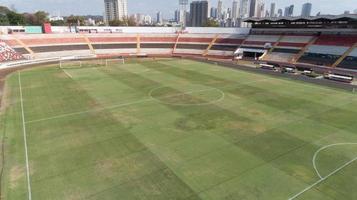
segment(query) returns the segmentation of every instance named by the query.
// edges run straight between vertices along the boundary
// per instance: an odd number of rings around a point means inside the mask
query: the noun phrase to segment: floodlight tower
[[[181,18],[180,20],[182,28],[184,28],[186,25],[186,19],[187,21],[186,17],[188,2],[188,0],[179,0],[180,10],[180,16],[181,14],[180,18]]]

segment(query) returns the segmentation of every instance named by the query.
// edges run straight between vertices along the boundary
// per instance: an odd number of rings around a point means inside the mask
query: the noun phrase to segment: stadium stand
[[[243,41],[245,37],[244,35],[239,35],[223,34],[219,35],[215,34],[176,34],[178,33],[166,34],[153,33],[149,34],[125,34],[121,33],[101,34],[94,33],[90,34],[80,33],[82,34],[72,34],[25,34],[17,35],[16,38],[24,43],[20,44],[10,35],[5,37],[4,41],[16,51],[21,54],[28,55],[34,53],[36,58],[43,58],[59,56],[70,56],[74,54],[82,55],[97,54],[101,55],[104,54],[137,54],[170,55],[174,54],[179,55],[195,55],[199,56],[206,53],[209,56],[232,57],[233,53]]]
[[[344,52],[348,50],[348,47],[337,46],[317,45],[311,45],[307,50],[304,55],[300,58],[298,62],[314,64],[319,65],[331,66],[332,65],[342,56]]]
[[[348,69],[357,70],[357,48],[354,48],[354,49],[340,64],[336,67],[341,68]]]
[[[188,29],[182,32],[172,28],[139,27],[123,28],[113,28],[114,31],[108,31],[109,27],[83,27],[79,33],[73,33],[66,31],[59,32],[56,26],[51,34],[5,34],[0,36],[1,41],[17,55],[16,59],[27,58],[41,59],[55,57],[84,56],[100,56],[153,55],[171,56],[176,55],[188,55],[231,59],[235,58],[240,59],[270,61],[294,64],[311,64],[326,67],[335,67],[341,70],[345,69],[356,70],[357,58],[357,51],[354,45],[357,45],[357,35],[351,32],[337,32],[306,29],[279,29],[262,29],[256,28],[250,29],[250,34],[247,30],[233,29]],[[241,53],[241,57],[237,56],[237,52]]]
[[[333,66],[357,41],[357,36],[345,35],[320,35],[316,40],[306,51],[303,55],[298,61],[298,62],[314,64],[319,65]]]
[[[338,46],[351,46],[355,43],[357,42],[357,36],[351,35],[322,35],[316,40],[315,44],[318,45]]]
[[[17,60],[23,59],[22,55],[18,53],[8,45],[4,42],[0,42],[0,62],[12,61]]]

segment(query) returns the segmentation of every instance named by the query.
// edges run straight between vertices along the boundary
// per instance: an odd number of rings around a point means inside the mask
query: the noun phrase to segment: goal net
[[[84,60],[80,61],[82,62],[82,69],[83,67],[86,68],[91,68],[104,67],[105,65],[105,60],[101,59],[98,59],[94,60]]]
[[[100,59],[98,60],[61,60],[59,65],[61,69],[68,69],[85,68],[90,68],[103,67],[107,64],[105,64],[105,60]]]
[[[80,68],[82,67],[82,62],[80,61],[72,60],[74,61],[70,60],[60,60],[59,63],[59,68],[61,69],[65,69]]]
[[[109,59],[105,60],[105,66],[107,67],[120,65],[125,64],[125,60],[123,59]]]
[[[61,60],[59,64],[60,69],[67,69],[86,68],[92,68],[107,67],[121,65],[125,63],[125,60],[123,59],[98,59],[94,60]]]

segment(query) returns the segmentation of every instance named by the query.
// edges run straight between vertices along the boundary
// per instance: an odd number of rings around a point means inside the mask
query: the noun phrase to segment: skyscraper
[[[222,0],[219,0],[218,2],[217,11],[217,15],[219,16],[217,16],[220,20],[222,17],[223,8],[223,4]]]
[[[193,27],[200,27],[204,25],[207,21],[209,14],[209,7],[208,2],[207,0],[204,0],[200,1],[193,1],[190,5],[190,25]]]
[[[249,17],[254,17],[256,13],[255,14],[256,8],[256,6],[257,0],[250,0],[249,9]]]
[[[270,12],[270,17],[275,17],[275,10],[276,4],[275,3],[271,3]]]
[[[214,19],[217,19],[218,17],[218,13],[217,8],[213,7],[211,7],[210,17]]]
[[[127,0],[104,0],[105,8],[105,15],[104,17],[107,24],[109,21],[116,20],[122,20],[126,17],[128,16],[127,7]]]
[[[162,24],[163,22],[162,16],[162,12],[159,11],[157,14],[156,23],[158,24]]]
[[[311,16],[312,4],[310,3],[305,3],[304,5],[303,3],[301,15],[303,17],[307,17]]]
[[[252,17],[260,17],[264,16],[264,11],[260,10],[263,8],[264,8],[264,4],[262,0],[251,0],[246,2],[249,2],[249,4],[248,8],[249,12],[248,11],[249,15],[247,16]]]
[[[233,0],[232,9],[232,19],[236,19],[239,18],[240,13],[239,12],[239,5],[237,0]]]
[[[249,17],[249,0],[240,0],[240,18],[244,18]]]
[[[256,9],[256,17],[260,17],[258,18],[264,17],[264,15],[265,5],[263,1],[259,1],[257,4]]]
[[[277,12],[278,16],[278,17],[282,17],[283,15],[283,10],[282,9],[278,9],[278,14]]]
[[[187,13],[188,0],[179,0],[180,12],[179,11],[180,17],[180,19],[179,24],[180,22],[183,27],[187,26],[186,25],[187,19],[186,17]]]
[[[293,16],[294,9],[294,5],[289,5],[291,6],[285,7],[284,15],[285,17],[289,17]]]
[[[175,10],[175,15],[174,13],[175,18],[175,22],[179,23],[181,18],[180,14],[180,10]]]

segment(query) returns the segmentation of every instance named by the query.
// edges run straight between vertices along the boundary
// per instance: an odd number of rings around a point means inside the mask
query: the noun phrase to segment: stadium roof
[[[273,22],[292,21],[327,21],[325,20],[332,21],[342,20],[347,21],[357,21],[357,14],[343,14],[341,15],[323,15],[307,17],[300,17],[302,16],[294,17],[267,17],[261,18],[255,17],[247,18],[243,21],[248,22],[254,23],[259,22]]]

